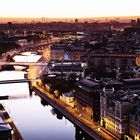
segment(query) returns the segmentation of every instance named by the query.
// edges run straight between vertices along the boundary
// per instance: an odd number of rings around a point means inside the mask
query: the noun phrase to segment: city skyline
[[[99,17],[106,17],[125,16],[139,16],[140,14],[140,8],[139,10],[140,1],[138,0],[123,0],[125,1],[117,0],[90,0],[57,0],[40,0],[32,1],[34,0],[26,1],[28,0],[21,1],[15,0],[9,1],[11,0],[0,1],[1,8],[0,9],[0,17],[17,17],[24,18],[22,17],[33,18],[39,18],[43,17],[52,18],[77,18],[84,17],[82,18]]]
[[[1,99],[0,108],[0,140],[47,140],[92,140],[94,139],[99,140],[103,139],[110,140],[136,140],[140,139],[140,125],[135,125],[140,123],[140,35],[140,16],[97,17],[90,17],[81,18],[77,17],[69,18],[51,18],[41,15],[41,17],[29,18],[4,18],[0,17],[0,101]],[[18,7],[28,10],[28,6],[22,5],[17,5],[20,3],[13,3]],[[33,10],[35,9],[32,4],[30,9]],[[9,4],[11,9],[14,6]],[[38,5],[41,8],[39,10],[43,7]],[[19,13],[20,16],[20,8]]]

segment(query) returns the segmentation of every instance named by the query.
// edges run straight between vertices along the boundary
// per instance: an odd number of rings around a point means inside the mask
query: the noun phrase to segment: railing
[[[47,63],[46,63],[42,62],[44,63],[34,62],[0,62],[0,65],[20,65],[24,66],[22,65],[27,66],[31,65],[38,66],[47,66],[49,64]]]

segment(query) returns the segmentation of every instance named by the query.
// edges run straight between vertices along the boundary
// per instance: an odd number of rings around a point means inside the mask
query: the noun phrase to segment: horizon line
[[[24,18],[29,19],[38,19],[42,18],[53,19],[76,19],[76,18],[80,19],[84,19],[89,18],[87,19],[92,18],[130,18],[130,17],[134,18],[132,17],[136,18],[140,17],[140,15],[133,15],[127,16],[129,15],[125,16],[126,15],[122,16],[123,15],[119,16],[100,16],[86,17],[81,17],[83,16],[79,17],[46,17],[48,16],[44,17],[46,16],[38,17],[22,17],[16,16],[18,17],[14,16],[12,17],[4,16],[0,16],[0,20],[1,18],[10,19],[14,19],[12,18],[17,19],[15,18],[19,19],[18,18],[22,19],[26,19]]]

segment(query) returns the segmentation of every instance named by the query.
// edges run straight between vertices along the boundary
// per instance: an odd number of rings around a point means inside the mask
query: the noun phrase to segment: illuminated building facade
[[[113,87],[108,86],[108,87],[103,89],[103,91],[100,96],[100,110],[101,114],[100,115],[101,119],[100,123],[102,127],[113,133],[118,137],[120,138],[120,139],[125,137],[126,138],[125,136],[128,135],[131,140],[130,136],[135,137],[139,137],[139,125],[136,125],[136,123],[139,124],[139,120],[138,113],[136,113],[137,112],[139,111],[133,108],[136,104],[138,104],[139,103],[138,98],[139,94],[135,91],[130,90],[126,91],[119,91],[115,92]],[[136,112],[135,113],[131,113],[132,112]],[[139,140],[136,138],[135,138],[135,139]],[[133,119],[136,118],[138,119]],[[129,114],[130,113],[130,116]]]
[[[138,105],[139,106],[134,106],[134,107],[131,111],[129,117],[129,132],[133,139],[136,140],[140,140],[140,106]]]

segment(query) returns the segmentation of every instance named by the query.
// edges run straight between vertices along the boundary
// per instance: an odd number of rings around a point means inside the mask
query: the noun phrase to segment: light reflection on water
[[[31,52],[24,52],[26,53],[22,53],[22,55],[16,55],[12,58],[16,61],[14,62],[37,62],[41,57],[41,55],[32,54]]]
[[[24,140],[74,140],[75,138],[75,127],[67,120],[63,117],[62,120],[58,119],[57,119],[56,115],[52,115],[54,114],[53,108],[50,106],[43,106],[41,103],[41,98],[35,95],[29,96],[29,88],[27,83],[21,83],[19,84],[10,84],[0,85],[0,94],[3,95],[8,95],[12,98],[9,100],[3,100],[1,101],[4,105],[12,118],[15,122],[16,125],[20,131],[23,136]],[[0,72],[0,80],[5,80],[1,78],[6,74],[8,79],[13,72]],[[14,75],[13,79],[19,79],[20,77],[19,73],[20,73],[22,78],[24,74],[23,72],[15,72]]]

